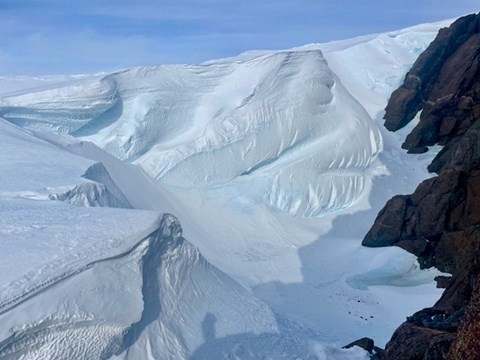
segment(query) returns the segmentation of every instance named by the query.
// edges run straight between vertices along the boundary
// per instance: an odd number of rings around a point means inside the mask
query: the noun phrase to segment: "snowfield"
[[[414,256],[398,248],[380,249],[361,248],[361,240],[387,199],[396,194],[410,192],[429,175],[425,170],[433,154],[408,155],[399,147],[409,129],[393,134],[382,128],[383,109],[391,92],[397,87],[416,58],[448,21],[325,44],[312,44],[285,51],[257,51],[201,64],[134,68],[110,74],[46,77],[0,77],[0,267],[0,359],[100,358],[105,359],[367,359],[367,355],[358,348],[343,350],[339,347],[362,336],[371,336],[382,347],[405,316],[434,302],[442,292],[434,287],[435,269],[421,271]]]

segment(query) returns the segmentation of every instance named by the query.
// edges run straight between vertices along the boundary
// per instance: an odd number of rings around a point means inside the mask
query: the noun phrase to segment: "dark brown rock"
[[[423,109],[419,123],[407,137],[402,147],[413,153],[421,153],[427,151],[427,147],[438,143],[444,145],[448,144],[449,140],[456,135],[462,135],[467,128],[478,119],[478,111],[473,111],[479,104],[480,100],[477,80],[480,74],[480,59],[478,55],[480,51],[480,23],[478,15],[472,15],[458,20],[448,29],[442,29],[435,40],[416,62],[406,77],[404,84],[393,93],[386,108],[385,119],[385,126],[390,130],[394,131],[406,125],[415,116],[418,111]]]
[[[407,196],[396,196],[390,200],[385,207],[379,214],[372,228],[366,236],[362,244],[366,246],[375,247],[389,246],[397,243],[399,239],[399,234],[402,234],[403,223],[407,206]]]
[[[458,309],[444,308],[438,304],[433,307],[424,309],[417,312],[414,315],[407,317],[407,322],[415,325],[421,327],[442,331],[454,332],[458,329],[461,317],[464,316],[465,308],[461,306]]]
[[[476,82],[480,73],[480,60],[478,56],[480,49],[480,32],[473,35],[451,54],[442,67],[430,94],[424,104],[419,123],[407,137],[403,146],[411,152],[418,152],[417,150],[440,142],[449,143],[445,137],[445,131],[448,130],[449,124],[445,124],[442,130],[443,119],[456,119],[455,126],[451,128],[449,135],[455,135],[454,131],[458,126],[458,130],[467,128],[461,123],[471,124],[474,120],[472,110],[477,103],[478,96]]]
[[[422,267],[436,267],[442,271],[452,273],[451,277],[436,277],[437,285],[446,289],[437,303],[410,316],[395,332],[382,355],[382,359],[422,360],[451,359],[480,359],[480,124],[480,14],[465,17],[458,20],[448,29],[442,29],[435,40],[419,58],[407,76],[402,87],[393,93],[386,110],[385,125],[389,130],[397,130],[409,122],[419,110],[423,109],[419,123],[407,137],[403,146],[410,152],[425,152],[428,146],[436,144],[445,145],[427,169],[439,175],[421,183],[413,194],[393,197],[383,208],[362,243],[371,247],[397,245],[416,255]]]
[[[480,282],[477,282],[474,294],[471,300],[466,314],[462,322],[456,338],[451,348],[447,358],[449,360],[478,360],[480,356]]]
[[[383,357],[384,359],[393,360],[424,360],[429,349],[435,338],[445,335],[447,333],[441,331],[425,328],[409,323],[404,323],[396,330],[390,341],[387,345]]]
[[[384,358],[384,354],[385,350],[376,346],[374,346],[373,351],[373,356],[372,354],[371,359],[376,360],[380,360]]]
[[[449,141],[446,145],[440,152],[429,166],[428,169],[431,172],[439,173],[448,167],[468,172],[478,167],[478,163],[480,158],[480,121],[476,121],[464,134],[460,135],[456,141]]]
[[[470,226],[480,223],[480,211],[477,212],[478,191],[480,191],[480,174],[474,173],[469,177],[466,173],[453,170],[448,170],[443,172],[436,178],[429,179],[423,182],[411,196],[397,196],[388,201],[385,207],[381,210],[372,227],[365,237],[362,244],[366,246],[375,247],[397,245],[419,256],[429,249],[446,232],[455,231],[465,226]]]
[[[451,134],[455,128],[457,124],[457,118],[452,116],[446,116],[441,120],[439,132],[438,134],[440,138],[444,138]]]
[[[443,289],[447,288],[450,283],[451,283],[452,277],[450,276],[438,276],[433,279],[437,282],[437,288],[443,288]]]
[[[447,29],[441,29],[432,44],[422,53],[406,76],[404,83],[400,88],[393,93],[386,107],[385,126],[389,131],[395,131],[407,125],[424,106],[427,101],[442,99],[446,94],[451,94],[460,81],[465,71],[455,60],[448,62],[449,59],[456,55],[466,54],[471,56],[473,44],[463,45],[468,42],[474,42],[473,37],[480,32],[479,17],[475,15],[470,15],[459,19]],[[451,85],[444,84],[443,79],[452,74],[457,76],[451,77]]]
[[[385,119],[386,119],[385,126],[388,130],[395,131],[402,128],[407,125],[409,121],[413,118],[420,109],[423,103],[418,100],[419,87],[408,88],[404,86],[395,91],[390,98],[396,101],[389,101],[388,106],[387,104]],[[413,77],[407,75],[406,82]]]
[[[448,333],[444,333],[434,337],[430,343],[426,352],[423,360],[433,360],[446,359],[450,348],[452,344],[455,339],[455,334]]]
[[[351,348],[355,346],[357,346],[365,350],[369,353],[372,353],[374,348],[374,340],[370,339],[372,338],[365,337],[360,339],[359,339],[343,347],[344,348],[346,349]]]

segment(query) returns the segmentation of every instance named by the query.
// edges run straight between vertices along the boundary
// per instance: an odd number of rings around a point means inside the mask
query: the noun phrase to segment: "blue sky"
[[[216,58],[235,55],[243,51],[254,49],[283,49],[313,42],[321,42],[351,37],[364,34],[387,31],[418,24],[451,18],[480,10],[478,0],[275,0],[140,0],[134,1],[112,0],[0,0],[0,75],[21,74],[29,75],[39,74],[79,73],[114,70],[131,66],[168,63],[194,63]]]

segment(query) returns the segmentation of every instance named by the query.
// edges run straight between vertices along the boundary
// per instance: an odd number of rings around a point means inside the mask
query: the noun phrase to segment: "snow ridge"
[[[116,185],[104,165],[100,162],[94,164],[88,168],[83,177],[93,182],[84,182],[63,193],[53,193],[48,196],[50,200],[55,200],[64,201],[74,205],[89,207],[96,206],[118,208],[133,209],[133,207],[117,185]]]

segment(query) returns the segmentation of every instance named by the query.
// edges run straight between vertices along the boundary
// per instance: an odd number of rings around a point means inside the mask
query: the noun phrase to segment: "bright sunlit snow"
[[[189,358],[193,359],[234,358],[272,358],[364,359],[366,355],[362,350],[339,350],[339,346],[368,335],[382,347],[405,316],[434,302],[441,294],[432,281],[438,270],[421,271],[414,256],[398,248],[366,249],[359,244],[386,200],[395,194],[411,192],[426,176],[431,154],[409,155],[399,148],[406,132],[391,134],[382,127],[382,108],[419,54],[446,22],[326,44],[314,44],[286,51],[248,53],[203,64],[136,68],[110,74],[0,79],[0,138],[2,145],[0,183],[0,323],[0,358],[74,357],[88,350],[91,358]]]

